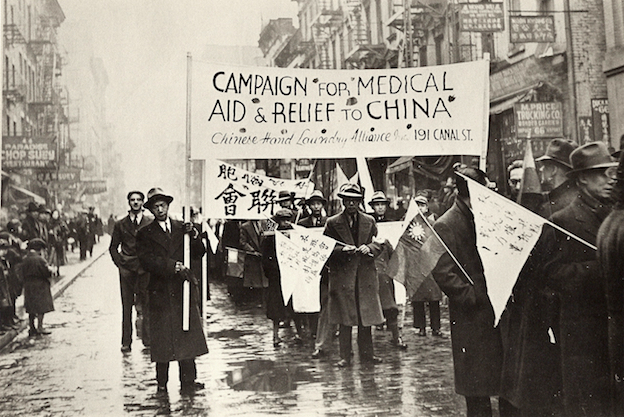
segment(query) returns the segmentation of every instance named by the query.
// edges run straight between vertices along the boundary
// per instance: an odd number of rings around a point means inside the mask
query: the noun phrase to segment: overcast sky
[[[257,45],[262,22],[279,17],[293,17],[296,23],[297,2],[290,0],[59,0],[68,22],[90,32],[95,56],[102,58],[109,77],[108,96],[108,121],[112,125],[118,147],[124,158],[127,187],[145,189],[153,185],[153,179],[157,172],[153,165],[158,157],[158,149],[176,138],[184,142],[185,132],[186,57],[188,51],[196,58],[202,55],[206,45]]]

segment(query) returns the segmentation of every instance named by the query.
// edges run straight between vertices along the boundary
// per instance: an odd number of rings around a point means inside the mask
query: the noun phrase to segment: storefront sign
[[[53,137],[34,137],[12,136],[2,136],[2,165],[3,169],[27,168],[55,168],[57,164],[57,158],[56,145],[53,141]]]
[[[578,128],[579,134],[579,141],[581,145],[589,143],[594,141],[594,133],[592,117],[590,116],[579,116]]]
[[[554,16],[510,16],[510,43],[528,43],[537,42],[542,43],[555,41],[555,35]]]
[[[604,142],[608,144],[610,143],[610,124],[608,102],[608,98],[591,99],[592,114],[592,118],[594,129],[594,140]]]
[[[316,158],[334,158],[338,155],[370,157],[413,155],[480,155],[487,139],[489,96],[489,65],[486,60],[447,65],[426,67],[374,70],[317,70],[263,67],[239,67],[193,62],[191,105],[191,159],[199,159]]]
[[[459,13],[460,30],[468,32],[499,32],[504,30],[504,22],[503,3],[492,3],[486,2],[484,3],[459,3],[460,8]]]
[[[82,185],[84,186],[84,194],[99,194],[107,192],[107,184],[106,180],[93,180],[91,181],[82,181]]]
[[[68,184],[79,182],[80,178],[80,169],[62,168],[58,170],[50,170],[40,171],[36,172],[36,177],[38,181],[43,182],[53,182],[51,181]]]
[[[563,115],[561,102],[524,102],[514,104],[514,112],[516,128],[516,136],[519,138],[544,138],[559,137],[563,136]]]

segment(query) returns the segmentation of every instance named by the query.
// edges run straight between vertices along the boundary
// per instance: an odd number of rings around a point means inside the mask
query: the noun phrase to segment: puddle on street
[[[274,392],[286,392],[296,390],[297,384],[299,382],[312,380],[312,376],[306,371],[295,365],[278,365],[274,362],[270,360],[250,360],[245,362],[242,366],[226,372],[227,376],[224,380],[228,386],[237,391]]]

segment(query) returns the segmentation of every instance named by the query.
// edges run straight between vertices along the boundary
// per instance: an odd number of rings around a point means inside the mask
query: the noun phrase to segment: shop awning
[[[393,174],[403,170],[409,168],[412,163],[412,161],[414,157],[412,156],[403,156],[401,157],[400,157],[386,168],[386,174]]]
[[[526,87],[517,91],[502,97],[498,98],[494,101],[491,102],[489,111],[490,115],[499,114],[513,107],[515,103],[519,102],[529,95],[533,93],[535,90],[540,88],[544,83],[540,82],[536,84],[529,87]]]
[[[45,204],[46,200],[42,197],[24,188],[11,184],[9,184],[9,187],[14,190],[27,196],[33,198],[36,203],[41,204]]]

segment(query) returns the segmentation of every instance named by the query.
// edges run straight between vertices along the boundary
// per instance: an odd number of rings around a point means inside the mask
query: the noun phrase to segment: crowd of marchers
[[[51,288],[51,281],[60,275],[60,266],[67,264],[67,253],[79,248],[81,260],[85,260],[88,254],[92,256],[93,246],[103,233],[103,224],[92,207],[77,214],[70,216],[58,209],[51,210],[47,207],[30,201],[24,207],[11,206],[8,211],[10,219],[0,233],[0,334],[19,329],[21,320],[18,316],[16,309],[18,298],[22,295],[25,310],[29,317],[29,336],[45,335],[50,332],[43,327],[43,315],[54,310]]]
[[[454,174],[439,191],[419,190],[412,200],[446,248],[411,299],[418,334],[426,337],[425,308],[428,303],[431,329],[433,336],[445,337],[440,328],[440,303],[444,294],[448,300],[456,392],[466,398],[467,416],[489,416],[493,414],[491,397],[498,397],[499,416],[597,416],[624,415],[624,307],[624,160],[618,152],[611,154],[603,143],[595,142],[581,146],[564,139],[551,140],[545,154],[536,160],[542,191],[529,198],[511,195],[548,221],[516,281],[500,321],[496,322],[477,245],[477,235],[467,178],[492,189],[486,173],[473,166],[457,165]],[[218,222],[213,230],[220,239],[217,255],[210,254],[211,275],[232,276],[242,287],[259,289],[266,314],[272,326],[274,348],[282,347],[281,328],[295,324],[294,343],[305,347],[313,339],[312,359],[331,359],[333,341],[337,336],[339,348],[336,366],[348,369],[356,359],[365,366],[383,362],[376,354],[371,330],[386,326],[392,346],[410,353],[400,333],[401,324],[394,282],[387,269],[394,250],[390,242],[377,238],[379,222],[403,219],[407,210],[392,210],[389,199],[379,190],[364,204],[364,191],[357,183],[345,183],[337,191],[343,207],[337,215],[326,217],[326,199],[318,189],[306,198],[304,206],[295,204],[294,192],[280,191],[272,221],[260,220]],[[195,390],[204,386],[196,381],[195,357],[208,352],[199,320],[199,273],[183,266],[182,235],[191,235],[191,259],[197,259],[205,253],[197,223],[176,221],[167,216],[172,197],[155,187],[145,196],[140,190],[128,193],[129,214],[115,223],[110,251],[120,273],[123,308],[122,352],[131,350],[133,303],[142,317],[143,343],[151,349],[159,390],[166,393],[169,361],[179,361],[181,388]],[[295,225],[318,228],[337,242],[320,276],[320,313],[298,314],[282,297],[281,276],[275,243],[275,229],[286,234]],[[180,332],[183,314],[182,285],[189,285],[192,308],[186,330]],[[518,174],[521,164],[510,165],[510,185],[527,181],[528,172]],[[244,253],[243,267],[238,266],[226,248],[237,248]],[[154,221],[143,216],[143,205],[151,211]],[[357,327],[356,350],[352,340],[352,328]]]

